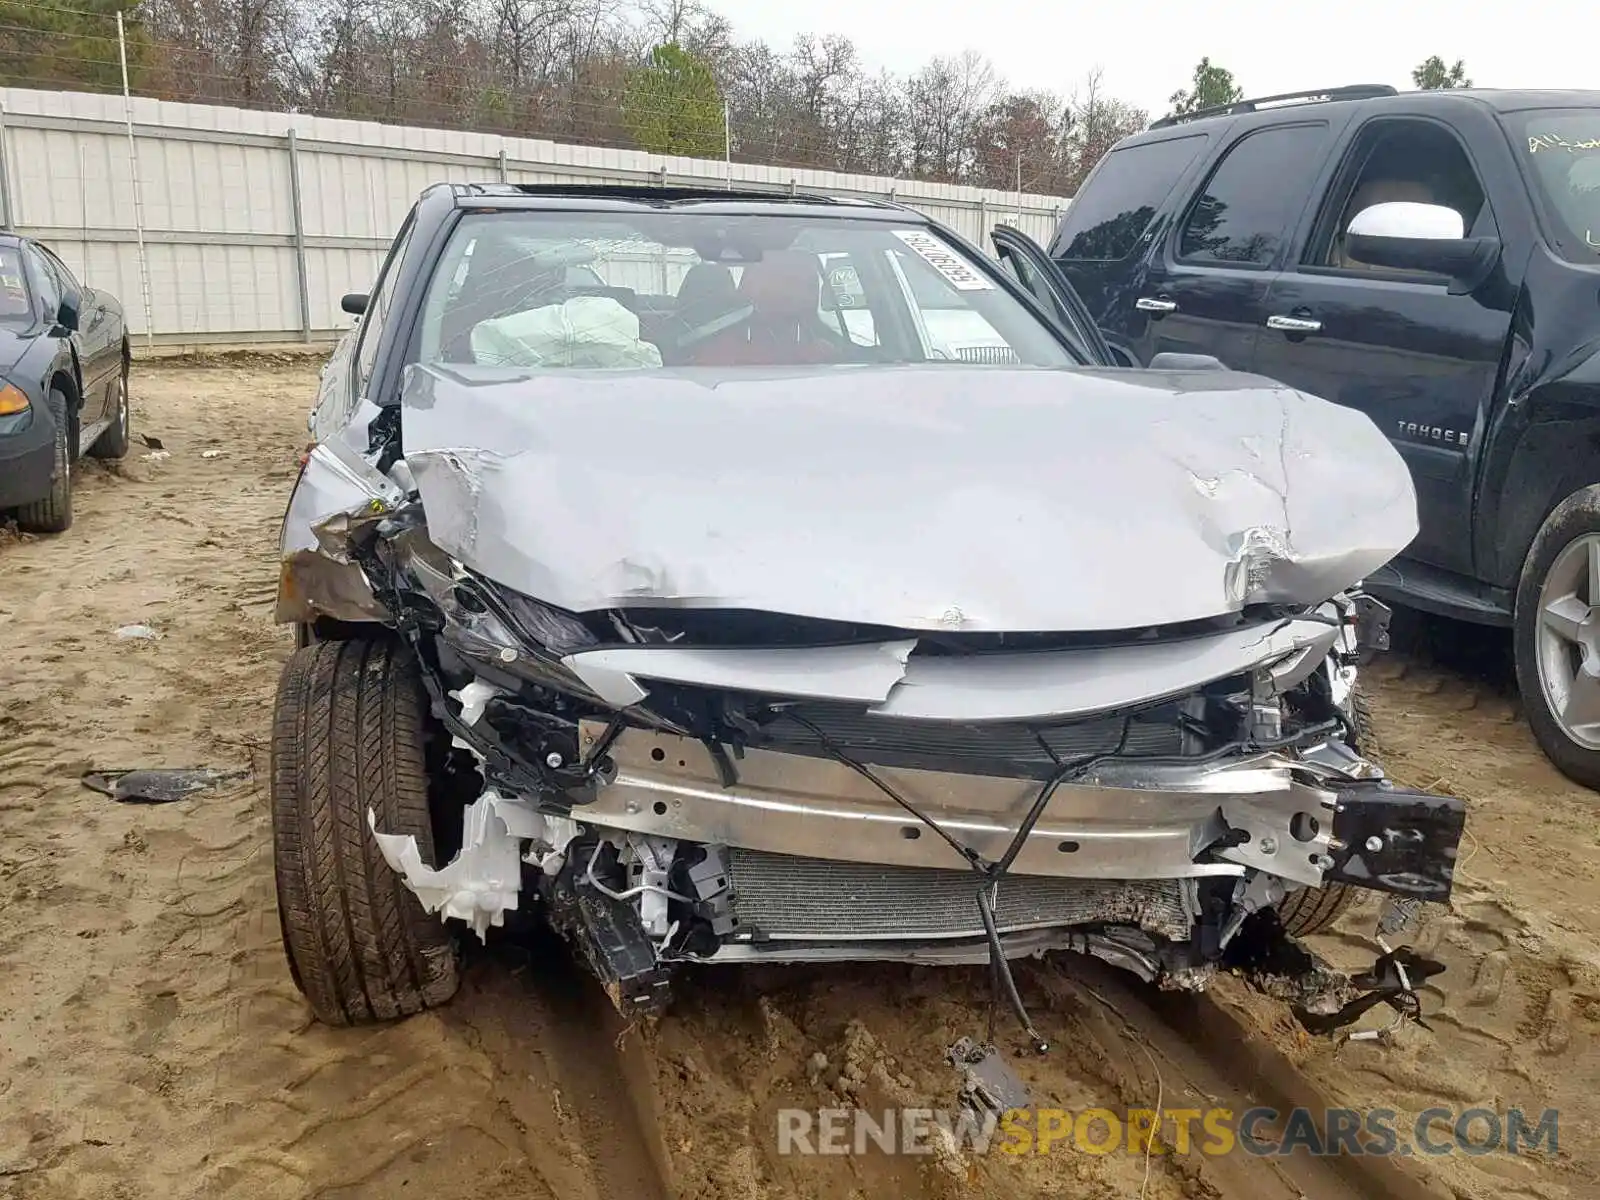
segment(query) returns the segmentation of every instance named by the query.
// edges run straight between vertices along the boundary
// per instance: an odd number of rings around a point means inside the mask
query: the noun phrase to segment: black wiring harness
[[[833,759],[864,777],[902,809],[941,838],[967,863],[980,879],[976,900],[986,936],[995,1001],[1003,994],[1036,1053],[1045,1054],[1050,1044],[1037,1030],[1022,999],[1001,942],[994,907],[999,884],[1011,868],[1059,787],[1079,778],[1102,763],[1130,758],[1124,754],[1134,713],[1124,714],[1117,748],[1063,762],[1049,748],[1036,730],[1035,737],[1056,762],[1056,770],[1041,786],[1003,854],[993,862],[949,832],[881,778],[870,767],[841,750],[815,723],[788,709],[786,715],[809,730]],[[1278,739],[1237,739],[1195,756],[1137,756],[1137,761],[1148,766],[1165,761],[1192,764],[1217,760],[1235,752],[1260,753],[1289,746],[1342,729],[1341,720],[1329,720]],[[991,1003],[988,1040],[992,1043],[995,1005]]]

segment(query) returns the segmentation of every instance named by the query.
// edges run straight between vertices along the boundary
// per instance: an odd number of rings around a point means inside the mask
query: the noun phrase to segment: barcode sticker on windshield
[[[894,230],[895,235],[959,291],[992,290],[994,286],[992,282],[972,267],[959,255],[934,236],[922,230]]]

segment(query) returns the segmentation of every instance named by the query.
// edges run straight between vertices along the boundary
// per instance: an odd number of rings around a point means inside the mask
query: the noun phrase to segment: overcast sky
[[[786,48],[797,33],[839,33],[852,38],[868,69],[914,70],[931,57],[975,49],[988,57],[1013,85],[1067,92],[1097,65],[1111,94],[1161,115],[1172,92],[1185,85],[1202,55],[1231,70],[1248,96],[1353,83],[1387,83],[1409,89],[1411,69],[1429,55],[1465,60],[1468,76],[1481,87],[1600,88],[1600,55],[1595,51],[1596,8],[1573,0],[1531,0],[1486,9],[1462,0],[1336,0],[1332,3],[1295,3],[1282,0],[1114,0],[1095,4],[1006,0],[711,0],[711,6],[729,16],[740,34]]]

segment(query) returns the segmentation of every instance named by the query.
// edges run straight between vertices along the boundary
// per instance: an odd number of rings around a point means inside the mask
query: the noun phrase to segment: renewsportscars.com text
[[[1411,1116],[1385,1109],[1293,1109],[1286,1113],[1259,1106],[1238,1113],[1226,1108],[1131,1109],[1119,1114],[1107,1109],[1016,1109],[1001,1115],[909,1108],[870,1112],[859,1109],[780,1109],[777,1115],[777,1152],[796,1155],[929,1154],[940,1144],[983,1154],[997,1152],[1016,1156],[1070,1151],[1102,1155],[1118,1152],[1223,1155],[1239,1152],[1260,1156],[1293,1154],[1415,1156],[1558,1153],[1560,1112],[1434,1107]]]

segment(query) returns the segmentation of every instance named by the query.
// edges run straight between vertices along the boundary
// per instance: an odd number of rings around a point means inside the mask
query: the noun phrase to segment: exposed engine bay
[[[439,772],[459,809],[436,863],[424,862],[413,838],[371,825],[384,856],[428,910],[486,932],[535,902],[581,951],[624,1013],[660,1011],[675,967],[694,962],[872,960],[992,964],[1026,1027],[1005,959],[1063,949],[1096,955],[1164,987],[1201,988],[1218,967],[1245,966],[1274,982],[1309,1021],[1338,1024],[1361,990],[1292,943],[1277,914],[1301,890],[1348,886],[1390,893],[1393,928],[1415,902],[1447,900],[1465,815],[1459,800],[1394,787],[1366,754],[1356,670],[1384,642],[1387,611],[1345,578],[1330,598],[1316,599],[1332,577],[1384,561],[1395,548],[1318,515],[1331,547],[1279,524],[1219,529],[1264,493],[1292,523],[1289,470],[1291,406],[1322,404],[1279,389],[1285,445],[1253,459],[1283,464],[1280,484],[1243,490],[1226,469],[1196,483],[1201,538],[1223,547],[1211,597],[1158,623],[1111,624],[1116,612],[1149,617],[1154,601],[1092,594],[1069,632],[1009,631],[1004,604],[951,605],[949,618],[897,624],[848,619],[849,600],[813,581],[786,613],[719,603],[736,592],[718,582],[759,577],[748,538],[734,536],[728,559],[641,564],[612,513],[597,505],[588,530],[566,529],[571,545],[624,545],[607,580],[532,552],[527,491],[538,464],[504,451],[510,383],[415,368],[402,410],[366,408],[349,432],[313,450],[286,522],[280,616],[314,632],[376,622],[394,629],[416,656],[446,745]],[[526,403],[555,423],[521,445],[568,445],[567,411]],[[1409,995],[1429,965],[1402,959],[1385,999]],[[1206,569],[1177,531],[1169,539],[1192,573]],[[582,611],[556,606],[550,596],[604,601]],[[547,580],[543,598],[508,585]],[[767,577],[793,574],[794,563],[766,564]]]

